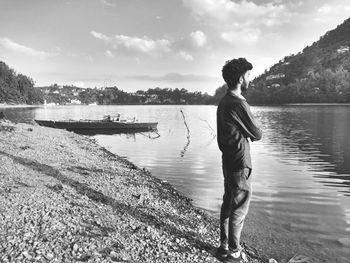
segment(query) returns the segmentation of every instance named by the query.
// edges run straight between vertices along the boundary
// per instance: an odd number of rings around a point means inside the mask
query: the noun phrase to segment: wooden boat
[[[86,131],[90,131],[94,133],[109,133],[132,132],[145,131],[156,130],[158,122],[139,122],[134,118],[130,120],[121,120],[119,115],[113,116],[107,115],[101,120],[64,120],[60,121],[48,120],[35,120],[40,126],[44,126],[48,127],[64,129],[72,131],[82,132]]]

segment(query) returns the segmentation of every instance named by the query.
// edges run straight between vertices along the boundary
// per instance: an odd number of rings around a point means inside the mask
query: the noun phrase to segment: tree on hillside
[[[9,103],[20,104],[18,103],[27,104],[38,104],[43,103],[43,95],[39,89],[34,88],[34,81],[30,78],[22,74],[16,74],[16,72],[3,62],[0,61],[0,103]]]

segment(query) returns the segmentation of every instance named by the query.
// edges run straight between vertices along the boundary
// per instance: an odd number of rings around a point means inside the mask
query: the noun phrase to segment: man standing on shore
[[[217,109],[217,138],[219,147],[222,153],[222,163],[224,179],[224,193],[220,216],[220,245],[217,251],[217,256],[229,262],[242,262],[246,261],[246,257],[240,245],[240,238],[245,218],[248,212],[252,192],[251,177],[252,169],[249,140],[254,141],[261,139],[262,133],[255,122],[248,104],[242,95],[241,92],[248,88],[250,70],[254,67],[244,58],[240,58],[227,61],[222,70],[222,74],[228,88],[227,93],[221,100]]]

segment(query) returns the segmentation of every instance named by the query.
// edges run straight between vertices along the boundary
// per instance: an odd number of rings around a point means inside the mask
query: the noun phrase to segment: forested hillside
[[[18,74],[12,69],[7,65],[4,62],[0,61],[0,103],[17,104],[38,104],[43,103],[43,96],[42,92],[38,89],[34,88],[34,81],[30,78],[24,75]]]
[[[251,103],[260,104],[316,102],[350,102],[350,19],[347,19],[335,29],[328,32],[317,41],[310,46],[305,47],[302,52],[295,55],[287,56],[267,70],[253,81],[253,85],[246,95]]]
[[[176,89],[162,88],[164,89],[158,87],[153,89],[143,90],[139,90],[135,92],[126,92],[115,86],[114,87],[90,88],[80,88],[69,85],[60,86],[60,85],[55,84],[45,87],[40,87],[40,90],[45,94],[44,97],[47,103],[51,103],[63,105],[64,104],[91,104],[108,105],[141,104],[210,104],[212,97],[206,93],[196,92],[189,92],[188,90],[175,88]]]

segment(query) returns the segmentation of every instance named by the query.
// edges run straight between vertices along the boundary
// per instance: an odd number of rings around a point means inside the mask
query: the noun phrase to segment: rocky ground
[[[112,154],[96,144],[93,139],[70,132],[27,124],[15,124],[8,121],[0,121],[0,262],[220,262],[215,257],[215,249],[218,243],[218,220],[191,205],[190,200],[180,194],[169,185],[153,177],[148,171],[140,169],[126,160]],[[268,262],[267,260],[261,261],[250,257],[248,262]],[[247,251],[252,256],[256,255],[247,246]]]

